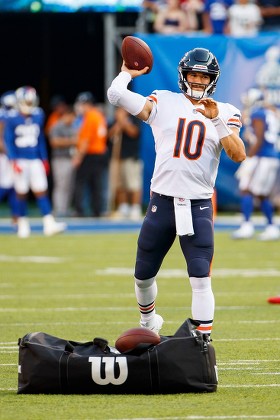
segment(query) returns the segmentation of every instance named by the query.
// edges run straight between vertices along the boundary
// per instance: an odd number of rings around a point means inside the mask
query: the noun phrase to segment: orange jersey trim
[[[154,102],[157,104],[157,97],[153,95],[149,95],[148,98],[149,98]]]

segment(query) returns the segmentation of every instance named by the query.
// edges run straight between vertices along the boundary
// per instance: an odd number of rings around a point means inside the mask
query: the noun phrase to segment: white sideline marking
[[[21,262],[26,263],[24,262],[39,263],[60,263],[66,260],[64,258],[56,257],[36,256],[12,256],[0,254],[0,262]]]
[[[2,346],[4,347],[0,347],[0,349],[9,350],[13,350],[18,348],[18,346]]]
[[[257,373],[252,373],[255,375],[280,375],[280,372],[259,372]]]
[[[244,366],[235,368],[233,367],[227,367],[229,368],[220,367],[220,365],[217,361],[217,364],[220,372],[221,371],[242,371],[246,370],[251,371],[256,370],[254,371],[259,370],[263,370],[263,368],[257,368],[253,366],[251,367],[242,367]],[[259,364],[258,362],[257,364]]]
[[[0,388],[0,391],[17,391],[17,388]]]
[[[243,366],[244,365],[258,365],[261,363],[274,363],[272,362],[279,363],[280,361],[280,360],[276,359],[278,360],[273,359],[275,360],[253,360],[255,361],[249,360],[242,360],[242,362],[238,361],[238,360],[235,362],[219,362],[219,366],[226,365],[224,366],[235,365],[233,366],[239,365]]]
[[[218,365],[219,371],[226,371],[230,370],[239,371],[250,370],[248,371],[258,370],[262,370],[262,368],[246,368],[242,367],[238,368],[223,368],[219,367],[219,362]],[[280,372],[256,372],[258,373],[252,372],[252,374],[257,375],[280,375]],[[12,364],[0,364],[0,368],[2,366],[18,366],[18,364],[14,364],[10,363]]]
[[[89,294],[63,294],[63,299],[77,299],[92,298],[100,299],[107,298],[116,297],[118,296],[117,292],[116,294],[110,293],[93,293]],[[37,299],[45,300],[45,296],[41,294],[21,294],[21,297],[25,297],[24,296],[28,297],[28,300],[32,299],[33,300],[39,300]],[[0,300],[13,299],[17,296],[18,296],[18,292],[13,293],[15,294],[3,295],[0,296]],[[118,295],[122,297],[123,298],[135,298],[135,294],[133,293],[122,293]],[[52,293],[54,294],[48,294],[48,298],[57,297],[57,293]]]
[[[135,311],[135,306],[131,307],[125,307],[121,306],[121,307],[110,306],[108,307],[79,307],[49,308],[20,308],[20,312],[64,312],[87,311],[93,312],[97,311],[99,312],[102,311],[123,311],[121,312],[128,311]],[[236,310],[251,309],[255,309],[259,310],[259,306],[217,306],[215,310]],[[186,307],[185,306],[181,307],[164,307],[165,310],[175,311],[186,311]],[[19,310],[18,308],[14,308],[0,308],[0,312],[18,312]]]
[[[0,364],[0,366],[18,366],[18,364]]]
[[[254,360],[232,360],[229,362],[219,362],[219,365],[234,365],[238,364],[242,365],[255,364],[273,362],[280,362],[280,359],[258,359]]]
[[[218,385],[219,388],[257,388],[276,387],[280,387],[280,384],[257,384],[241,385],[235,384],[237,385]],[[232,417],[234,416],[224,417],[206,417],[208,416],[202,417],[193,417],[195,416],[189,417],[182,417],[183,419],[192,418],[210,419],[213,418],[231,418],[229,419],[236,418],[262,418],[260,419],[267,418],[280,418],[280,415],[275,417],[268,416],[268,417],[261,416],[257,417],[251,416],[246,417],[240,416]],[[5,391],[14,390],[18,390],[15,388],[0,388],[0,390]],[[174,417],[168,417],[168,419],[172,419]],[[176,417],[173,419],[178,419],[181,417]],[[160,418],[161,420],[164,418]],[[133,419],[135,420],[137,420],[138,419]],[[131,420],[133,420],[132,419],[128,419]]]
[[[63,294],[63,299],[76,299],[93,298],[97,299],[110,298],[115,298],[119,295],[121,298],[132,299],[136,298],[134,293],[83,293],[81,294]],[[29,300],[39,300],[37,299],[45,300],[45,296],[41,294],[37,293],[31,295],[27,293],[21,293],[21,298],[25,297]],[[0,296],[0,300],[13,299],[18,297],[18,291],[14,289],[14,292]],[[254,320],[254,323],[264,324],[271,323],[276,323],[280,322],[280,318],[276,320]],[[250,324],[253,322],[250,320],[241,320],[236,322],[242,324]],[[168,296],[180,296],[181,298],[182,293],[170,292]],[[57,293],[48,294],[48,298],[55,298],[59,295]],[[262,291],[258,293],[262,296],[269,295],[269,291],[266,292]],[[218,296],[226,296],[227,293],[216,292],[215,295]],[[190,291],[186,290],[186,294],[190,294]],[[236,293],[236,296],[240,296],[240,293]],[[37,285],[33,287],[38,287],[38,282]],[[246,294],[251,294],[251,291]],[[224,322],[223,320],[219,323]],[[243,297],[245,294],[243,292]]]
[[[215,339],[215,341],[220,342],[224,342],[241,341],[271,341],[272,339],[268,337],[266,338],[248,338],[230,339]],[[273,341],[279,341],[280,339],[280,337],[275,337],[274,336]]]
[[[278,384],[249,384],[243,385],[239,384],[229,385],[219,385],[220,389],[221,387],[224,388],[258,388],[275,387],[280,387],[280,383]]]
[[[0,326],[7,327],[7,326],[11,327],[26,326],[37,326],[50,325],[54,326],[73,325],[111,325],[112,323],[108,321],[97,322],[91,321],[93,322],[54,322],[51,321],[47,322],[28,322],[8,323],[10,324],[4,323],[0,323]],[[127,325],[127,322],[123,321],[124,322],[114,322],[114,325]]]
[[[111,325],[111,322],[107,321],[103,321],[79,322],[57,322],[47,321],[45,322],[24,322],[4,323],[0,323],[0,327],[7,327],[30,326],[34,327],[35,326],[41,326],[50,325],[54,326],[73,325]],[[128,325],[126,321],[114,321],[114,325]],[[177,325],[178,323],[174,321],[167,321],[164,323],[171,325]],[[278,320],[267,321],[267,323],[280,323],[280,319]],[[254,324],[258,323],[258,321],[254,321]],[[221,321],[221,322],[226,323],[228,322]],[[231,323],[233,322],[229,322],[227,323]]]
[[[221,269],[213,269],[213,277],[232,277],[230,276],[239,277],[280,277],[280,271],[275,269],[225,269]],[[95,271],[96,274],[106,276],[123,276],[121,275],[133,276],[134,272],[133,268],[119,267],[108,267],[104,269],[99,269]],[[181,269],[161,269],[158,275],[159,277],[168,278],[170,277],[175,278],[187,278],[187,270]]]
[[[271,323],[269,324],[279,323],[280,321],[280,319],[276,320],[253,320],[254,324],[258,323],[259,324],[266,324]],[[248,321],[250,320],[246,321],[238,321],[235,323],[242,324],[252,324],[252,321]]]

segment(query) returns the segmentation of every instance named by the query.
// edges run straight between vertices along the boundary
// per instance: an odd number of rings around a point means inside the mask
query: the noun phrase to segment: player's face
[[[209,85],[210,81],[210,76],[204,73],[198,72],[188,72],[187,75],[187,81],[191,88],[197,91],[204,91],[207,86]]]

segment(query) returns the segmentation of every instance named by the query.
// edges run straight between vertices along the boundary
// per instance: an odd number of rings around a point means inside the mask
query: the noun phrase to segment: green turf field
[[[280,305],[269,305],[266,301],[267,297],[280,293],[280,242],[261,243],[255,240],[243,241],[231,241],[228,232],[216,233],[216,247],[213,265],[213,287],[216,299],[216,312],[213,333],[213,342],[216,352],[219,376],[218,392],[208,394],[150,395],[17,395],[17,339],[29,332],[41,331],[64,338],[79,341],[88,341],[97,335],[107,338],[112,346],[120,333],[127,329],[138,325],[139,317],[134,295],[133,272],[137,234],[128,233],[73,235],[67,234],[51,238],[35,235],[25,240],[20,240],[14,236],[2,235],[0,257],[1,270],[0,341],[0,419],[56,420],[117,419],[269,419],[280,418]],[[171,336],[185,319],[190,316],[191,290],[185,274],[185,265],[177,241],[165,260],[158,278],[159,295],[157,301],[157,309],[166,321],[160,333]]]

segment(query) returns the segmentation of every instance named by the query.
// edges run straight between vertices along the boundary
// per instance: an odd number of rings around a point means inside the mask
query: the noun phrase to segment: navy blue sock
[[[17,200],[18,202],[18,215],[21,217],[25,217],[27,214],[27,199],[18,198]]]
[[[272,221],[274,210],[273,206],[269,199],[265,198],[267,199],[262,200],[261,203],[261,210],[267,219],[268,223],[268,224],[272,224]]]
[[[45,216],[51,213],[51,205],[49,197],[47,195],[43,196],[37,197],[37,202],[42,215]]]
[[[249,221],[254,208],[254,203],[253,198],[254,197],[249,194],[245,195],[241,198],[241,210],[244,217],[245,221]]]
[[[19,204],[18,199],[15,192],[14,188],[10,188],[8,194],[8,200],[11,212],[11,214],[15,217],[17,217],[19,214]]]

